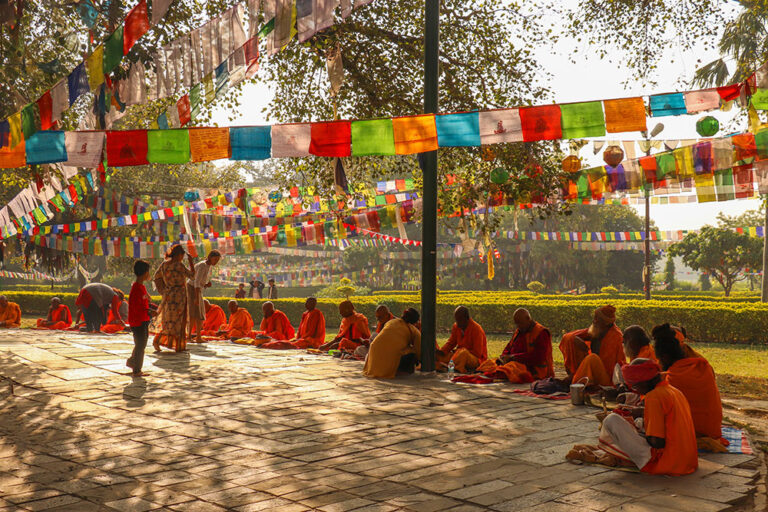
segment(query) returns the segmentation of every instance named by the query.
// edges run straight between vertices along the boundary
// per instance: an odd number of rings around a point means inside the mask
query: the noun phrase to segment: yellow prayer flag
[[[230,141],[228,128],[195,128],[189,130],[189,137],[191,156],[191,160],[195,162],[207,161],[230,158]]]
[[[99,45],[86,60],[86,67],[88,78],[89,86],[91,90],[95,90],[105,81],[103,67],[103,54],[104,52],[103,45]]]
[[[14,148],[23,141],[23,135],[21,121],[21,112],[18,112],[12,116],[8,118],[10,133],[10,147]]]

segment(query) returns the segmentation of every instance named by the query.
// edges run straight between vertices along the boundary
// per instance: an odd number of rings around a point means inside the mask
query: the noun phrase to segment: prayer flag
[[[103,45],[99,45],[85,61],[87,70],[89,87],[92,91],[97,89],[104,82],[103,61],[103,57],[104,49]]]
[[[188,130],[174,129],[169,130],[151,130],[147,132],[147,142],[148,146],[147,159],[149,162],[162,164],[180,164],[188,162],[190,158],[190,146]]]
[[[216,69],[215,72],[215,97],[219,98],[227,92],[229,84],[229,78],[228,65],[227,61],[223,61]]]
[[[311,140],[309,148],[310,153],[317,156],[336,157],[346,157],[351,155],[351,123],[348,121],[331,121],[331,122],[311,123]]]
[[[40,130],[50,130],[53,124],[52,117],[52,100],[50,91],[46,91],[38,100],[37,103],[40,119]]]
[[[679,178],[690,178],[694,176],[694,169],[692,149],[691,146],[684,146],[674,150],[673,153],[676,161],[676,165]]]
[[[152,7],[152,25],[157,25],[164,16],[173,0],[153,0]]]
[[[36,103],[30,103],[23,108],[21,112],[21,120],[22,130],[25,139],[29,139],[39,130],[40,124],[39,114]]]
[[[123,26],[120,26],[108,37],[104,44],[103,67],[103,73],[106,74],[111,73],[121,62],[123,55]]]
[[[352,121],[351,126],[352,156],[379,155],[395,155],[394,133],[391,119],[375,119],[377,120],[357,121]]]
[[[524,141],[552,140],[562,138],[561,118],[560,105],[544,105],[546,106],[526,107],[519,110],[520,115]]]
[[[439,147],[456,147],[479,146],[481,142],[479,128],[479,116],[478,112],[438,115],[435,117],[438,142]]]
[[[716,90],[718,94],[723,101],[729,101],[737,99],[740,95],[741,84],[734,84],[732,85],[718,87]]]
[[[714,163],[712,157],[712,147],[710,142],[702,142],[695,145],[693,149],[694,168],[695,174],[712,174],[712,170]]]
[[[437,150],[438,143],[435,116],[432,114],[393,118],[392,120],[396,154],[410,154],[427,152]]]
[[[157,125],[158,129],[169,129],[169,125],[168,118],[165,112],[158,117],[157,121]]]
[[[708,174],[695,174],[694,178],[695,182],[697,199],[699,203],[710,202],[716,201],[715,183],[712,174]]]
[[[676,164],[674,156],[671,152],[667,152],[663,153],[660,153],[655,156],[657,164],[657,169],[656,176],[658,180],[664,179],[670,174],[674,176],[676,173]]]
[[[7,119],[0,121],[0,148],[10,145],[10,125]]]
[[[733,158],[734,154],[733,145],[729,138],[723,139],[715,139],[712,141],[712,145],[714,164],[714,169],[719,170],[731,168],[733,164]],[[766,148],[766,154],[768,157],[768,148]]]
[[[190,116],[193,121],[199,114],[201,101],[201,86],[199,83],[192,87],[189,93],[190,109]]]
[[[758,155],[754,135],[750,133],[746,133],[731,137],[735,152],[734,155],[734,159],[737,165],[752,163],[754,159]]]
[[[716,196],[717,201],[735,200],[734,179],[733,171],[729,169],[724,170],[716,171],[714,174],[714,180]]]
[[[606,128],[607,132],[612,133],[638,131],[647,131],[645,102],[642,97],[634,97],[621,99],[607,100],[603,102],[605,113]]]
[[[148,148],[148,138],[146,130],[128,130],[126,131],[110,131],[106,132],[107,159],[108,165],[117,167],[139,165],[144,165],[148,164],[147,156]]]
[[[52,121],[60,121],[62,112],[67,109],[69,105],[68,80],[66,79],[62,79],[53,86],[50,91],[52,102]]]
[[[561,116],[562,136],[563,139],[570,139],[587,137],[604,136],[606,132],[604,115],[601,101],[565,104],[560,105]]]
[[[262,160],[270,158],[272,146],[272,127],[268,126],[254,126],[248,127],[231,128],[229,131],[230,143],[232,151],[231,160]]]
[[[21,141],[16,146],[0,147],[0,168],[5,168],[9,169],[22,167],[26,166],[25,144]]]
[[[523,142],[523,135],[519,109],[500,109],[498,110],[488,111],[479,113],[479,128],[481,145],[510,142]]]
[[[14,147],[23,141],[22,120],[21,112],[16,113],[8,118],[9,126],[9,131],[10,147]]]
[[[684,100],[686,109],[689,114],[716,109],[720,107],[720,96],[716,89],[710,89],[706,90],[694,91],[684,93]]]
[[[766,129],[762,129],[755,133],[754,137],[757,155],[757,159],[763,160],[768,159],[768,128]]]
[[[650,96],[650,105],[651,115],[655,117],[670,116],[685,114],[687,113],[684,96],[682,93],[672,93],[670,94],[666,94]]]
[[[33,136],[26,139],[26,159],[28,165],[45,164],[67,161],[67,153],[65,145],[65,137],[63,131],[49,131],[39,131]]]
[[[148,16],[148,12],[146,0],[140,0],[138,4],[133,8],[125,18],[123,36],[123,47],[122,51],[123,55],[127,55],[129,51],[133,46],[150,28]]]
[[[183,95],[178,101],[176,105],[180,124],[180,126],[184,126],[191,121],[191,110],[189,98],[189,95]]]
[[[193,128],[189,130],[189,139],[192,162],[198,162],[229,158],[230,154],[230,130],[227,128]]]
[[[768,110],[768,89],[758,89],[753,92],[751,99],[751,103],[754,108],[758,110]]]
[[[80,63],[70,74],[67,79],[69,95],[69,103],[70,107],[80,96],[90,91],[89,87],[87,74],[85,68],[85,63]]]
[[[754,179],[752,170],[753,166],[751,165],[734,167],[732,170],[735,194],[735,198],[739,199],[752,197],[754,194],[754,188],[753,183]]]

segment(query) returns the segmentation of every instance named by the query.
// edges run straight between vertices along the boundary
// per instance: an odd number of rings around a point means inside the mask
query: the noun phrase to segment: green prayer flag
[[[380,155],[395,155],[395,147],[392,119],[378,119],[380,120],[352,121],[351,126],[352,156]]]
[[[272,18],[260,29],[257,35],[259,39],[261,39],[265,38],[268,34],[274,30],[275,22],[275,18]]]
[[[599,136],[604,136],[606,132],[605,127],[605,120],[601,101],[560,105],[561,115],[562,139],[569,139]]]
[[[754,108],[758,110],[768,110],[768,89],[757,89],[753,94],[751,98],[751,102]]]
[[[23,108],[21,112],[21,127],[24,135],[24,139],[27,140],[35,134],[40,129],[40,119],[38,107],[36,103],[30,103]]]
[[[188,129],[171,129],[169,130],[148,130],[147,135],[148,150],[147,153],[147,160],[152,163],[167,164],[179,164],[188,162],[190,158],[190,150]]]
[[[190,90],[189,95],[190,104],[191,112],[191,119],[193,120],[199,115],[201,99],[201,85],[198,83]]]
[[[656,176],[658,180],[664,179],[668,174],[676,175],[676,163],[674,155],[670,152],[666,153],[656,154],[657,167]]]
[[[755,134],[755,142],[757,150],[758,155],[758,159],[768,159],[768,129],[764,129],[759,131]]]
[[[113,71],[121,62],[123,55],[123,27],[119,26],[109,37],[104,44],[103,65],[103,71],[105,75]]]
[[[213,75],[214,74],[210,73],[204,77],[203,82],[203,86],[205,93],[204,98],[205,96],[205,103],[210,104],[215,98],[215,91],[213,83]]]
[[[589,182],[588,177],[586,172],[580,172],[576,182],[577,186],[578,196],[580,199],[587,198],[591,197],[591,193],[589,187]]]
[[[735,200],[735,195],[734,182],[732,169],[727,169],[723,170],[717,171],[714,174],[715,188],[717,199],[717,201]]]

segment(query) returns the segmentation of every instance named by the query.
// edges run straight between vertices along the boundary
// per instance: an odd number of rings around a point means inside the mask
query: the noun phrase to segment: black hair
[[[623,337],[629,342],[639,347],[650,345],[651,341],[648,335],[644,329],[640,326],[636,325],[633,325],[626,328],[623,332]]]
[[[166,254],[166,258],[172,258],[178,255],[178,254],[182,254],[185,253],[185,249],[179,244],[174,244]]]
[[[150,263],[140,259],[135,261],[133,268],[133,273],[138,277],[143,275],[150,270]]]
[[[652,330],[652,335],[655,342],[654,349],[657,357],[661,360],[669,360],[670,364],[678,360],[685,358],[685,354],[678,340],[674,328],[673,330],[668,322],[661,325],[655,326]]]
[[[216,250],[209,251],[208,258],[217,257],[221,257],[221,255],[220,251]]]
[[[419,322],[420,316],[419,312],[413,308],[407,308],[402,315],[402,319],[406,322],[410,324],[415,324]]]

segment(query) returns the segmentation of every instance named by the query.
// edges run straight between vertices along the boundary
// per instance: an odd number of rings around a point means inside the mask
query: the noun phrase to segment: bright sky
[[[688,81],[695,71],[697,58],[706,63],[717,57],[716,52],[707,52],[701,49],[683,54],[679,48],[671,48],[669,53],[675,57],[675,63],[661,63],[658,75],[658,87],[650,89],[630,80],[626,89],[622,84],[629,76],[629,71],[618,64],[592,57],[586,52],[577,53],[575,65],[569,57],[576,43],[575,38],[549,47],[542,47],[537,50],[539,64],[550,73],[551,79],[547,85],[554,93],[554,102],[568,102],[597,100],[636,95],[644,95],[681,90],[680,81]],[[706,224],[715,224],[717,213],[722,212],[732,215],[759,207],[759,200],[735,200],[718,203],[695,203],[683,205],[651,205],[651,216],[658,227],[663,230],[694,229]],[[243,87],[242,109],[233,121],[229,120],[227,111],[223,106],[214,111],[213,120],[222,126],[235,125],[265,124],[265,119],[261,111],[271,101],[273,94],[268,84],[248,84]],[[657,138],[662,139],[696,139],[695,122],[701,115],[712,115],[718,118],[722,125],[732,118],[731,114],[717,111],[710,113],[697,115],[649,119],[648,125],[650,129],[660,120],[666,128]],[[589,164],[602,165],[601,153],[595,156],[590,143],[579,153]],[[636,132],[610,139],[630,140],[642,138]],[[560,20],[548,20],[556,25]],[[572,4],[577,0],[564,0]],[[638,206],[642,216],[643,206]]]

